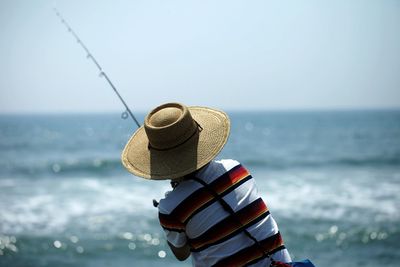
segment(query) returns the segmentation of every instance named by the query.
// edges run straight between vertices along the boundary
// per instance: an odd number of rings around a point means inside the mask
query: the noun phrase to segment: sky
[[[95,57],[133,111],[146,111],[164,102],[180,102],[190,105],[206,106],[228,110],[374,109],[400,109],[400,0],[241,0],[192,0],[70,1],[46,1],[0,0],[0,113],[116,112],[124,110],[122,104],[91,61],[86,58],[86,54],[54,13],[53,6],[57,8]]]

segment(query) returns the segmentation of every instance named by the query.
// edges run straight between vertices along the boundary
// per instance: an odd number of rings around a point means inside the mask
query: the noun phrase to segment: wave
[[[48,175],[55,176],[73,176],[77,174],[91,176],[105,176],[121,172],[125,172],[119,157],[114,159],[92,159],[66,160],[47,162],[32,162],[26,163],[22,162],[17,164],[4,164],[2,173],[7,175],[38,176],[44,176]]]
[[[12,163],[0,162],[1,173],[0,177],[31,176],[29,177],[56,176],[94,176],[98,177],[113,175],[120,175],[127,174],[119,158],[112,158],[102,159],[96,158],[94,159],[81,159],[71,160],[24,162]],[[272,159],[238,158],[239,161],[246,166],[259,167],[282,170],[297,168],[328,168],[333,167],[337,168],[344,167],[400,167],[400,157],[395,156],[393,157],[383,157],[351,158],[321,159],[282,159],[276,158]]]
[[[250,166],[259,167],[264,167],[280,169],[286,169],[302,167],[322,167],[372,167],[400,167],[400,156],[396,156],[394,157],[380,157],[358,158],[348,158],[326,159],[296,159],[292,160],[272,159],[246,159],[242,160],[242,163]]]

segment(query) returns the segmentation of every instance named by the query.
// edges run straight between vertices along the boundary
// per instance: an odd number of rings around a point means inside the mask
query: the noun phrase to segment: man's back
[[[177,248],[189,243],[194,266],[231,265],[239,266],[245,264],[257,266],[269,266],[269,261],[260,249],[272,254],[273,259],[289,263],[290,257],[284,245],[276,224],[263,200],[259,197],[254,180],[245,168],[236,161],[232,160],[222,160],[220,161],[212,161],[205,167],[196,173],[196,177],[208,184],[213,191],[217,193],[231,208],[235,213],[235,217],[224,209],[220,201],[211,194],[209,190],[200,183],[191,179],[184,180],[159,203],[159,216],[160,222],[166,232],[168,241]],[[247,229],[251,236],[258,240],[257,244],[250,237],[246,235],[244,229]]]

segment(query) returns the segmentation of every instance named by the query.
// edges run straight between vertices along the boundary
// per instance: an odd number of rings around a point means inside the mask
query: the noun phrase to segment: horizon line
[[[224,109],[219,109],[229,113],[233,113],[238,112],[243,113],[250,112],[248,113],[259,112],[348,112],[377,111],[400,111],[400,107],[330,107],[322,108],[310,107],[308,108],[264,108],[254,108],[250,109],[242,108],[238,108],[234,109],[230,108]],[[54,111],[0,111],[0,116],[15,115],[86,115],[117,114],[121,114],[125,111],[108,110],[106,111],[94,110],[82,110],[76,111],[72,110]],[[132,111],[133,113],[142,114],[146,114],[151,110],[145,111],[141,109],[136,111]]]

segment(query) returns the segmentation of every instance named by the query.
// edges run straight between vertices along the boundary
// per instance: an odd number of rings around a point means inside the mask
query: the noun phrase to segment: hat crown
[[[167,107],[157,112],[156,112],[149,117],[149,122],[150,126],[157,127],[164,127],[168,125],[172,124],[179,120],[179,119],[182,115],[182,110],[178,108],[174,107]]]
[[[190,113],[188,108],[184,105],[177,103],[169,103],[158,107],[151,111],[147,116],[145,120],[144,126],[149,142],[149,147],[155,149],[162,150],[166,150],[174,148],[185,142],[195,134],[198,128]]]

